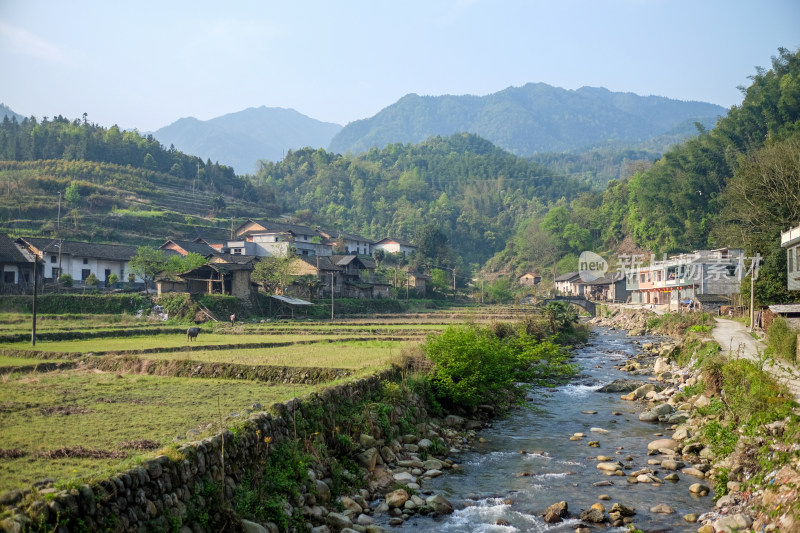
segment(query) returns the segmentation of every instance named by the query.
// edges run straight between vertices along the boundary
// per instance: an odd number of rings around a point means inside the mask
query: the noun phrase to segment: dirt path
[[[763,342],[752,337],[743,323],[732,320],[719,318],[715,318],[716,326],[712,331],[714,339],[720,344],[723,352],[733,357],[744,357],[758,363],[766,347]],[[772,361],[765,364],[764,368],[780,382],[786,385],[798,401],[800,401],[800,372],[796,366],[780,361]]]

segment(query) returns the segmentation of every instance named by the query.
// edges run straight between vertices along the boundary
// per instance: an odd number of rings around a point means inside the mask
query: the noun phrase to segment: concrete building
[[[788,290],[800,290],[800,225],[781,233],[781,247],[787,248],[787,286]]]

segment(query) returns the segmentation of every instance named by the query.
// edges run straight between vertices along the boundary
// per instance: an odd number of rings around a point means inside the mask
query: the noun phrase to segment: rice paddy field
[[[511,318],[502,310],[489,311],[485,308],[331,321],[290,321],[244,324],[204,324],[196,341],[187,341],[186,325],[155,323],[125,315],[46,315],[37,320],[37,344],[30,345],[30,315],[5,313],[0,316],[0,493],[48,478],[61,487],[75,480],[103,476],[124,469],[171,446],[195,440],[236,424],[252,411],[267,410],[270,406],[335,384],[385,370],[429,336],[454,323],[477,322]],[[291,376],[333,376],[315,381]],[[222,367],[230,369],[224,380],[216,370]],[[281,380],[269,380],[279,369]],[[190,376],[177,370],[192,368]]]

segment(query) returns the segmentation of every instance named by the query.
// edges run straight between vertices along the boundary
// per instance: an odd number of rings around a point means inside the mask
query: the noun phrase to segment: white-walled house
[[[130,259],[137,254],[137,246],[110,244],[99,244],[38,237],[25,237],[17,239],[17,243],[23,246],[31,253],[39,257],[43,264],[43,278],[47,280],[57,280],[62,273],[71,275],[76,282],[84,282],[93,272],[102,285],[106,283],[111,274],[116,274],[120,281],[127,281],[130,273],[128,266]],[[144,282],[140,277],[135,276],[135,282]]]
[[[800,225],[781,233],[781,246],[787,249],[787,290],[800,290]]]
[[[297,255],[315,255],[328,256],[332,255],[332,246],[314,229],[306,226],[264,221],[257,221],[250,219],[235,230],[235,239],[228,242],[226,247],[232,254],[239,255],[269,256],[284,255],[293,247]]]
[[[401,253],[408,255],[416,251],[418,247],[408,242],[400,239],[392,238],[385,238],[373,244],[373,249],[380,249],[387,253],[397,254]]]

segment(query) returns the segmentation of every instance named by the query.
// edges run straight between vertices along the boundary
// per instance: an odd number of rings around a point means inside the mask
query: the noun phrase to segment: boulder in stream
[[[611,393],[632,392],[646,383],[638,380],[624,379],[618,379],[598,389],[597,392]]]

